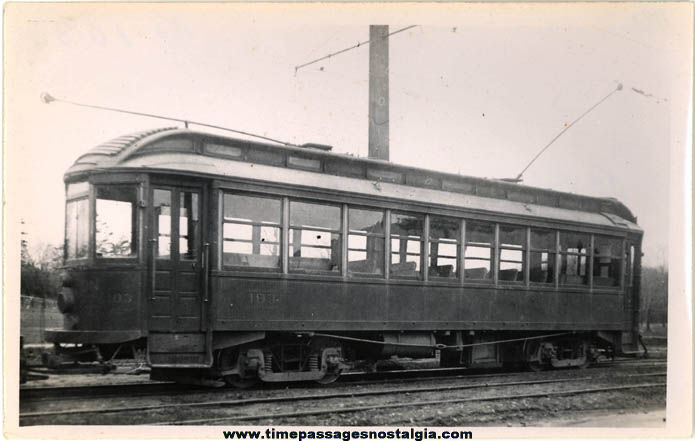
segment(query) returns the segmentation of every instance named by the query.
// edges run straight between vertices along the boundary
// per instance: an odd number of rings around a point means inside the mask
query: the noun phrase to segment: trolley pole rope
[[[190,124],[222,130],[257,138],[287,146],[294,147],[298,147],[298,145],[268,137],[230,128],[209,124],[192,120],[147,113],[96,105],[86,104],[62,99],[54,97],[45,92],[41,94],[41,98],[44,103],[49,104],[52,102],[58,102],[71,105],[95,109],[115,112],[166,120],[179,122],[184,124],[187,129]]]
[[[615,93],[622,90],[623,86],[620,82],[616,88],[587,110],[583,113],[577,118],[568,125],[559,133],[547,144],[543,147],[517,176],[516,178],[512,179],[508,179],[508,181],[516,182],[520,182],[523,175],[538,158],[561,136],[575,124]]]

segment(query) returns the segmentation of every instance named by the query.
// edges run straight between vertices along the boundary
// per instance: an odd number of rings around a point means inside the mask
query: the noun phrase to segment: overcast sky
[[[99,143],[130,132],[171,125],[165,121],[40,102],[42,91],[69,100],[199,120],[298,143],[313,142],[333,145],[335,151],[367,156],[368,47],[362,47],[295,72],[294,66],[368,39],[368,24],[389,24],[392,31],[411,24],[420,25],[390,38],[390,145],[392,162],[467,175],[499,178],[516,176],[528,161],[566,125],[620,84],[625,86],[566,133],[525,173],[524,184],[589,195],[617,197],[635,213],[645,233],[645,262],[652,265],[666,262],[669,219],[669,171],[679,174],[670,152],[686,132],[692,26],[691,5],[658,3],[549,5],[491,4],[398,6],[324,5],[161,4],[142,5],[122,4],[6,4],[5,29],[6,163],[9,189],[22,195],[9,220],[25,219],[29,243],[62,243],[64,202],[63,174],[78,156]]]

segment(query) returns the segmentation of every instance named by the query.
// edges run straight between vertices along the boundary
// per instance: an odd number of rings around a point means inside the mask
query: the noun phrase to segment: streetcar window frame
[[[90,216],[90,220],[92,224],[92,232],[90,239],[93,243],[93,251],[96,258],[100,261],[133,261],[138,259],[140,255],[141,210],[139,208],[139,204],[141,191],[141,185],[136,182],[127,182],[105,183],[101,182],[92,185],[92,198],[94,202],[91,204]],[[99,198],[99,190],[103,188],[109,191],[116,187],[131,187],[133,191],[133,200],[129,202],[127,201],[120,201],[131,204],[130,223],[130,253],[126,255],[102,255],[98,249],[98,242],[99,234],[98,223],[99,200],[110,200],[119,201],[116,199]]]
[[[316,200],[300,198],[288,198],[287,218],[287,250],[288,274],[313,274],[331,276],[343,276],[343,232],[344,226],[342,205],[322,200]],[[330,209],[337,209],[337,218],[331,219],[331,214],[327,212],[329,220],[334,223],[337,219],[337,224],[325,226],[319,224],[318,219],[311,217],[307,218],[305,224],[301,224],[302,219],[293,216],[293,209],[302,205],[324,207]],[[305,249],[314,251],[329,250],[331,255],[327,258],[301,255]],[[322,264],[321,260],[327,260],[329,265],[328,269],[317,267],[311,267],[312,264]],[[328,244],[322,244],[324,234],[330,235]],[[309,240],[311,234],[314,234],[313,241]],[[304,232],[311,233],[305,235]]]
[[[496,226],[496,222],[474,219],[466,219],[465,224],[465,242],[463,247],[463,258],[464,266],[463,275],[464,283],[476,283],[493,284],[496,277],[496,272],[495,251],[497,244],[495,236]],[[489,234],[489,237],[483,237],[488,240],[480,241],[481,228],[490,230],[489,232],[485,231],[485,235]],[[487,262],[487,267],[470,267],[477,262]],[[487,269],[483,277],[476,277],[480,273],[479,269]],[[483,251],[487,256],[482,255]],[[474,253],[469,251],[477,251]]]
[[[528,227],[519,225],[500,223],[498,226],[496,262],[497,278],[499,284],[508,284],[517,285],[525,283],[525,275],[528,263],[527,258],[528,243],[527,236]],[[513,230],[510,234],[510,240],[503,240],[503,230]],[[504,264],[518,265],[521,268],[503,268]],[[512,237],[517,234],[521,235],[520,241]],[[516,253],[520,253],[520,257],[516,258]],[[514,278],[506,278],[511,275]]]
[[[596,234],[593,238],[592,269],[591,267],[592,281],[592,286],[596,289],[612,289],[619,288],[623,286],[624,273],[626,272],[623,264],[625,259],[625,242],[623,238],[601,234]],[[603,276],[601,272],[603,269],[618,272],[613,276],[609,275]],[[608,243],[610,251],[606,254],[603,250]],[[603,264],[600,259],[608,259],[609,263]],[[596,283],[600,279],[602,283]]]
[[[557,281],[558,251],[558,230],[545,228],[530,227],[529,240],[529,281],[531,285],[546,286],[554,286]],[[550,241],[547,243],[542,243],[541,236],[550,236]],[[538,266],[534,265],[536,255],[538,258]],[[543,280],[538,280],[541,273],[543,273]],[[539,268],[540,273],[535,270]],[[545,268],[542,267],[545,263]]]
[[[424,256],[427,239],[425,235],[425,228],[426,216],[422,213],[407,211],[392,211],[387,221],[389,224],[389,253],[388,262],[390,279],[417,280],[423,281],[424,275]],[[418,232],[417,229],[409,230],[405,230],[394,233],[394,221],[400,217],[403,219],[410,218],[420,222],[419,235],[408,234],[411,232]],[[408,262],[415,262],[415,270],[409,270]],[[394,264],[394,255],[398,255],[398,262]],[[413,250],[412,244],[417,244],[417,252]],[[417,256],[417,261],[407,259],[413,256]],[[395,250],[394,243],[398,244],[397,250]]]
[[[430,280],[437,281],[455,281],[459,279],[461,275],[460,261],[461,253],[461,241],[462,223],[463,219],[458,217],[435,215],[429,215],[429,234],[427,240],[426,246],[429,250],[427,266],[428,276]],[[453,264],[437,265],[442,261],[446,262],[453,260]],[[449,229],[443,228],[439,226],[448,223]],[[452,253],[445,251],[452,248],[456,251]]]
[[[220,218],[220,250],[221,264],[223,268],[244,271],[254,271],[278,273],[282,271],[282,265],[284,249],[283,208],[283,198],[278,196],[243,192],[222,191],[221,195]],[[232,198],[236,197],[245,198],[263,199],[279,203],[279,215],[277,223],[266,220],[244,220],[226,216],[226,205],[228,196]],[[277,263],[273,265],[237,265],[226,262],[225,254],[238,255],[277,257]],[[226,243],[246,243],[251,245],[251,251],[260,251],[264,244],[277,246],[277,255],[271,255],[250,253],[236,253],[232,251],[225,251]],[[251,240],[232,237],[226,237],[226,225],[251,226]],[[267,242],[263,240],[263,228],[271,228],[276,230],[278,236],[277,241]],[[263,258],[253,257],[256,261],[261,262]]]
[[[350,202],[340,203],[328,200],[228,189],[220,193],[220,221],[219,228],[221,269],[237,271],[262,271],[299,276],[312,275],[335,278],[383,280],[387,279],[462,286],[489,285],[503,289],[515,286],[519,288],[584,292],[622,289],[629,269],[621,268],[613,286],[595,284],[592,276],[596,266],[594,241],[599,237],[623,242],[623,250],[629,256],[629,244],[625,245],[625,238],[605,232],[592,232],[580,227],[574,229],[541,223],[521,224],[466,216],[450,215],[445,212],[429,213],[413,210],[398,210]],[[269,225],[279,231],[279,240],[271,243],[279,248],[279,265],[271,267],[239,266],[224,263],[224,225],[235,222],[225,219],[224,198],[228,195],[270,199],[280,203],[280,222]],[[300,242],[300,247],[330,249],[331,269],[301,268],[293,261],[293,235],[302,230],[331,234],[331,245]],[[318,226],[311,210],[304,210],[303,219],[306,225],[299,225],[292,217],[292,206],[296,203],[331,207],[330,225]],[[350,268],[350,252],[365,253],[365,242],[369,239],[377,240],[375,257],[379,262],[372,262],[371,273]],[[383,226],[379,231],[367,232],[351,226],[351,216],[361,210],[381,215]],[[405,252],[409,262],[417,258],[417,268],[409,274],[400,274],[394,271],[394,256],[402,256],[401,243],[406,240]],[[393,223],[400,215],[419,219],[421,228],[416,235],[401,231]],[[440,276],[429,265],[439,257],[457,261],[449,276]],[[562,264],[566,265],[568,260],[582,270],[583,283],[567,282]],[[437,224],[442,218],[456,225],[445,239],[438,237]],[[505,280],[503,264],[508,261],[520,265],[514,280]],[[456,255],[450,252],[434,254],[432,246],[443,242],[456,247]],[[484,278],[473,278],[471,271],[477,262],[484,262],[487,272]],[[584,248],[575,249],[567,244],[567,236],[580,237]],[[630,261],[629,257],[614,255],[620,262],[613,265],[623,266]],[[517,237],[511,242],[505,241],[504,236],[507,229]],[[540,280],[531,273],[537,268],[545,273]],[[506,255],[510,250],[519,255],[510,260]],[[543,235],[541,244],[537,232]],[[538,263],[532,269],[532,264],[536,259]]]
[[[155,241],[154,247],[155,259],[172,261],[173,248],[172,237],[173,232],[172,217],[174,191],[170,188],[153,188],[151,192],[152,201],[151,202],[153,222],[152,231],[153,240]]]
[[[634,241],[627,241],[625,248],[625,261],[624,268],[626,269],[626,273],[624,276],[625,283],[629,288],[633,287],[634,283],[635,259],[636,248]]]
[[[347,238],[346,249],[347,275],[352,278],[384,278],[387,259],[386,252],[386,224],[388,219],[386,210],[374,207],[367,207],[356,205],[347,205],[347,223],[346,230]],[[368,231],[358,226],[353,227],[354,224],[352,214],[356,214],[360,212],[380,213],[382,219],[370,227],[374,227],[381,223],[380,231]],[[360,265],[355,264],[356,260],[350,260],[353,253],[364,253],[366,268],[372,268],[374,271],[361,271]],[[376,255],[370,257],[370,252]],[[360,243],[364,240],[364,246]],[[370,266],[370,259],[372,262]]]
[[[559,270],[557,275],[560,286],[567,287],[578,287],[584,289],[591,289],[592,259],[592,242],[593,234],[580,231],[575,231],[560,229],[559,244],[558,250]],[[580,238],[587,242],[579,242],[575,245],[571,245],[571,242],[566,242],[568,236],[573,239]],[[569,273],[569,268],[575,268],[575,272]],[[581,243],[582,247],[578,246]]]
[[[63,252],[64,262],[83,261],[90,259],[90,231],[91,217],[90,202],[91,198],[89,193],[90,185],[86,180],[83,184],[87,184],[86,192],[84,191],[72,195],[72,197],[66,198],[65,207],[64,242]],[[75,231],[75,254],[71,255],[69,239],[70,220],[71,216],[70,209],[71,204],[75,207],[75,217],[79,214],[78,205],[83,203],[86,204],[86,214],[83,221],[74,221]],[[80,246],[80,237],[85,239],[84,248],[84,254],[78,254]],[[80,236],[79,223],[81,222],[83,227],[86,227],[86,234]],[[66,196],[68,191],[66,187]],[[74,184],[67,184],[69,186]]]

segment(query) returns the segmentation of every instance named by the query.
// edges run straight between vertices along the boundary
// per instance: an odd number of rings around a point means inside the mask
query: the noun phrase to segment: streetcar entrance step
[[[152,367],[190,367],[205,368],[211,366],[211,360],[206,349],[206,333],[155,333],[151,332],[148,337],[148,356],[149,362]]]

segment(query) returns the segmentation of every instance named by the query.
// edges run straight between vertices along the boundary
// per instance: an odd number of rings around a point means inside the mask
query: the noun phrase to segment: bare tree
[[[641,317],[646,330],[651,332],[653,323],[659,323],[666,327],[667,323],[668,287],[668,270],[664,264],[654,267],[643,267],[642,272],[641,295]]]
[[[31,251],[27,241],[23,239],[22,244],[21,279],[20,291],[22,295],[46,298],[55,298],[58,292],[60,281],[60,270],[62,263],[62,247],[49,244],[40,244]]]

